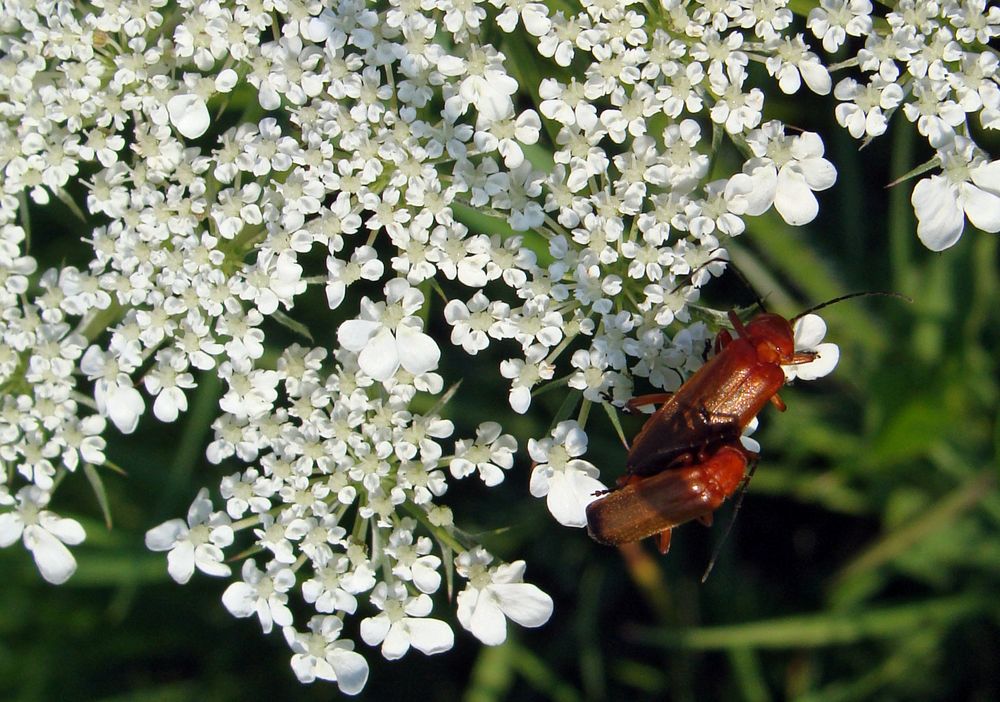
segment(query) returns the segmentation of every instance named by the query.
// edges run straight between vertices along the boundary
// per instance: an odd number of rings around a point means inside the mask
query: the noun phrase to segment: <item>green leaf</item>
[[[95,467],[92,464],[84,462],[83,465],[83,472],[91,486],[103,514],[106,527],[110,530],[113,525],[111,512],[106,489],[104,485],[103,480]]]
[[[982,614],[982,610],[992,608],[992,600],[976,593],[910,602],[897,606],[778,618],[728,626],[681,628],[670,630],[643,628],[636,630],[636,640],[655,646],[701,650],[712,650],[745,647],[768,648],[799,648],[849,644],[873,638],[892,638],[930,627],[951,627],[966,617]]]
[[[951,427],[951,418],[946,408],[940,403],[936,403],[923,397],[918,397],[908,404],[894,410],[874,442],[867,458],[874,465],[900,463],[925,454],[933,444],[943,439]]]
[[[875,569],[910,550],[919,541],[944,528],[951,522],[968,511],[971,507],[989,495],[989,487],[995,479],[992,471],[985,471],[954,491],[934,507],[923,512],[918,518],[895,530],[888,533],[854,559],[843,569],[834,582],[836,587],[858,574]]]
[[[515,677],[512,668],[512,646],[509,641],[505,644],[493,647],[483,647],[472,670],[470,682],[463,702],[499,702],[506,699],[509,691],[513,685]]]

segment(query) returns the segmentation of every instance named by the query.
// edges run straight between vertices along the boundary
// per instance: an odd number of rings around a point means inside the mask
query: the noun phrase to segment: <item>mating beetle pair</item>
[[[631,408],[662,402],[662,406],[649,418],[632,443],[626,462],[627,473],[618,481],[620,486],[587,505],[588,532],[598,542],[616,546],[657,535],[661,553],[668,552],[672,527],[694,519],[710,525],[713,512],[741,486],[748,465],[755,463],[757,455],[745,448],[739,439],[747,426],[769,401],[782,411],[786,408],[777,393],[787,380],[782,366],[807,363],[817,356],[812,352],[796,352],[792,322],[817,309],[854,296],[891,293],[854,293],[820,304],[790,320],[773,313],[760,313],[745,325],[733,311],[728,314],[736,336],[724,331],[717,336],[714,355],[673,394],[640,396],[629,402]]]

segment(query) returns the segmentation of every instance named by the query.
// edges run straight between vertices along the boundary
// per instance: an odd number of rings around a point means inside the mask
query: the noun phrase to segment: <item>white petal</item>
[[[253,589],[244,582],[234,582],[225,590],[222,597],[222,601],[227,610],[236,617],[243,618],[253,615],[255,610],[255,594]]]
[[[1000,229],[1000,197],[968,183],[964,183],[960,185],[961,196],[964,201],[965,214],[973,225],[986,232],[997,233]]]
[[[226,68],[219,73],[215,78],[215,86],[216,90],[225,93],[231,92],[239,83],[239,74],[234,70],[230,68]]]
[[[546,7],[540,3],[530,3],[522,9],[522,20],[528,33],[536,37],[540,37],[548,33],[551,26],[551,21],[548,17]]]
[[[451,629],[445,622],[434,619],[407,618],[406,622],[410,633],[410,643],[417,649],[427,655],[437,654],[451,649],[454,644],[454,635]]]
[[[493,584],[490,589],[498,596],[503,613],[512,620],[522,626],[529,627],[538,627],[547,622],[553,612],[553,602],[551,597],[536,586],[529,583],[513,583],[511,584]]]
[[[804,80],[809,88],[818,95],[825,95],[829,93],[831,89],[832,80],[827,68],[817,61],[801,61],[797,66]]]
[[[437,569],[419,561],[412,567],[411,571],[413,582],[422,593],[434,593],[439,589],[442,578],[440,573]]]
[[[194,572],[195,566],[195,560],[194,547],[190,542],[184,541],[176,545],[168,554],[168,572],[174,580],[180,584],[186,584],[190,579]]]
[[[565,433],[563,441],[566,449],[570,456],[578,456],[582,455],[586,452],[588,441],[587,433],[573,421],[572,426],[566,427],[566,424],[561,424],[557,432],[557,442],[560,431],[564,426],[568,429]]]
[[[825,322],[819,315],[812,314],[808,314],[797,320],[794,326],[794,348],[805,350],[812,349],[821,342],[825,335],[827,330],[827,326]]]
[[[43,578],[53,584],[63,584],[76,571],[77,564],[72,554],[60,540],[43,528],[35,525],[28,525],[24,531],[24,541],[26,548],[32,552],[36,564]]]
[[[501,610],[486,593],[482,593],[478,599],[477,605],[472,613],[468,628],[474,636],[486,645],[498,645],[506,641],[506,618]]]
[[[791,143],[791,153],[794,159],[798,161],[804,161],[822,157],[824,153],[824,145],[822,139],[817,133],[811,132],[804,132],[793,139]]]
[[[505,478],[504,471],[492,464],[481,464],[480,473],[480,477],[487,487],[493,487],[503,482]]]
[[[800,225],[812,221],[818,213],[818,203],[803,175],[796,170],[786,166],[781,169],[777,177],[777,186],[774,203],[775,208],[786,222],[791,225]]]
[[[331,310],[337,308],[344,300],[346,292],[346,286],[344,282],[336,280],[329,280],[326,286],[326,293],[328,302],[328,306]]]
[[[517,386],[512,388],[509,394],[509,404],[514,411],[519,414],[524,414],[529,409],[531,401],[531,394],[529,388],[522,386]]]
[[[778,73],[778,79],[779,87],[785,94],[793,94],[798,91],[801,85],[801,78],[798,70],[793,65],[785,65]]]
[[[969,170],[972,181],[979,187],[996,193],[1000,193],[1000,160],[996,160],[978,166]]]
[[[391,625],[389,631],[384,640],[381,648],[381,652],[384,658],[388,660],[396,660],[404,656],[408,651],[410,647],[410,638],[407,629],[401,620]]]
[[[767,211],[774,201],[778,184],[777,172],[773,164],[768,164],[753,169],[750,175],[752,185],[745,196],[747,201],[746,214],[753,216],[757,216]],[[736,174],[732,180],[739,178],[744,174]]]
[[[188,530],[187,524],[182,519],[173,519],[147,531],[145,537],[145,544],[148,549],[154,551],[164,551],[172,549],[179,539],[186,537]]]
[[[195,564],[199,570],[208,575],[219,577],[228,576],[231,572],[230,566],[222,562],[224,558],[224,554],[220,548],[211,544],[201,544],[194,549],[194,558]]]
[[[376,616],[367,618],[361,621],[360,632],[362,640],[368,645],[373,646],[380,644],[387,636],[391,624],[387,615],[381,614]]]
[[[810,158],[799,161],[799,166],[804,177],[807,183],[812,190],[817,191],[828,189],[835,184],[837,177],[837,173],[833,164],[825,158]]]
[[[377,330],[383,326],[380,322],[356,319],[343,322],[338,329],[338,341],[345,348],[351,351],[358,352],[365,348],[370,338],[374,335]]]
[[[440,358],[440,349],[430,336],[405,323],[397,326],[397,351],[400,363],[407,371],[416,375],[428,372],[436,368]]]
[[[273,595],[268,602],[273,622],[281,627],[290,626],[294,620],[292,613],[288,607],[283,603],[277,600]],[[264,633],[269,633],[269,629]]]
[[[291,659],[290,664],[297,678],[303,683],[310,683],[316,680],[316,667],[314,664],[315,660],[312,656],[301,654],[294,654]],[[331,668],[331,677],[333,677],[332,672]]]
[[[548,464],[539,464],[533,468],[529,481],[529,491],[532,496],[537,498],[544,497],[549,493],[552,475],[552,471]]]
[[[399,366],[399,359],[397,355],[397,343],[395,338],[388,328],[381,326],[374,336],[368,342],[359,355],[358,360],[359,365],[364,372],[374,379],[380,381],[388,380],[395,373]]]
[[[257,616],[261,624],[263,634],[268,634],[272,630],[273,624],[273,618],[271,610],[267,602],[258,599],[253,602],[254,606],[254,612]]]
[[[522,583],[526,569],[526,562],[521,560],[509,563],[498,565],[493,574],[493,579],[494,583],[507,584],[518,583]]]
[[[167,109],[171,123],[185,137],[189,139],[196,139],[206,132],[210,124],[210,116],[205,102],[199,95],[184,94],[171,97],[167,104]]]
[[[547,500],[547,507],[558,522],[564,526],[577,527],[584,527],[587,523],[585,511],[587,505],[595,499],[595,493],[605,491],[606,487],[598,481],[581,473],[573,471],[565,471],[554,474],[550,482]]]
[[[911,196],[911,201],[918,221],[917,234],[926,247],[933,251],[941,251],[955,244],[960,237],[964,227],[964,214],[957,201],[957,194],[947,179],[941,176],[936,175],[919,181],[915,186]]]
[[[117,385],[108,393],[107,402],[107,408],[109,417],[119,430],[125,434],[130,434],[136,429],[139,419],[145,407],[143,397],[135,388]]]
[[[341,692],[350,695],[358,694],[364,687],[367,681],[369,673],[369,667],[364,657],[355,652],[342,649],[337,649],[327,655],[327,659],[335,672],[338,686]]]
[[[51,512],[44,511],[39,514],[39,522],[41,526],[65,544],[74,545],[83,542],[86,536],[85,531],[80,523],[73,519],[59,517]]]
[[[7,512],[0,515],[0,547],[7,547],[11,545],[21,537],[24,526],[23,522],[19,516],[14,513]]]
[[[155,417],[162,422],[167,423],[172,423],[177,419],[180,409],[176,401],[176,395],[170,391],[166,390],[158,394],[154,402],[153,411]],[[181,393],[182,398],[184,393]]]

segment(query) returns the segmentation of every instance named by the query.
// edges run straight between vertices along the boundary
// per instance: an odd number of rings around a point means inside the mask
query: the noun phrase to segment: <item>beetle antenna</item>
[[[691,281],[698,272],[712,264],[717,263],[725,263],[727,268],[732,264],[728,256],[728,251],[721,247],[718,247],[710,252],[710,258],[694,268],[685,275],[688,281]],[[673,294],[682,288],[687,283],[680,283],[671,290],[669,294]],[[717,258],[712,257],[717,252],[721,252],[721,256]]]
[[[837,297],[811,307],[792,318],[788,321],[793,322],[813,312],[826,307],[852,298],[870,296],[883,296],[899,298],[911,304],[913,300],[909,297],[900,293],[885,291],[861,291]]]
[[[725,530],[720,540],[714,548],[710,559],[701,579],[702,585],[706,582],[716,563],[721,553],[722,547],[730,535],[750,482],[756,470],[758,463],[758,459],[754,458],[751,464],[747,475],[743,482],[736,500],[734,504],[734,508]]]
[[[762,313],[767,313],[767,309],[762,298],[753,287],[748,279],[736,265],[730,262],[729,269],[736,274],[747,290],[748,290],[753,294],[755,299],[754,301]]]

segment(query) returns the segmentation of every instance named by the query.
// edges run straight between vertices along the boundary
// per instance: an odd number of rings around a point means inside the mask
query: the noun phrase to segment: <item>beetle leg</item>
[[[785,404],[778,394],[774,394],[770,399],[770,402],[780,411],[784,411],[787,409]]]
[[[697,518],[699,522],[707,527],[711,527],[713,523],[713,513],[708,513]]]
[[[662,531],[656,536],[658,548],[661,554],[666,555],[670,548],[672,529],[668,528]]]
[[[732,336],[728,330],[722,329],[717,335],[714,344],[715,353],[717,354],[732,342]]]

